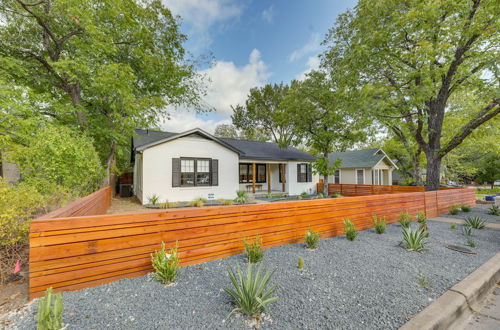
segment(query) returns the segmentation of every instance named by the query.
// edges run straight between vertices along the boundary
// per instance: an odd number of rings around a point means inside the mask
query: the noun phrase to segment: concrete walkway
[[[432,218],[431,218],[428,220],[437,221],[450,223],[463,224],[464,224],[464,220],[456,218],[442,217],[438,217],[440,216]],[[500,229],[500,224],[490,223],[485,223],[486,228]]]
[[[496,330],[500,329],[500,284],[497,284],[495,289],[484,301],[480,310],[473,313],[470,320],[465,329],[476,330]]]

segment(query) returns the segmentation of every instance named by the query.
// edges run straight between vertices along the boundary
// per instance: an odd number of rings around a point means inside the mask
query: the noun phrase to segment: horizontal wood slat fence
[[[189,265],[242,253],[242,237],[260,234],[266,248],[279,245],[301,242],[308,228],[319,231],[322,237],[329,237],[343,234],[342,220],[349,217],[359,231],[372,227],[372,215],[385,216],[388,223],[396,222],[400,212],[405,209],[414,217],[418,211],[425,210],[428,218],[446,212],[452,204],[475,205],[475,193],[473,189],[454,189],[445,191],[401,193],[344,198],[281,202],[261,204],[175,209],[133,214],[117,214],[33,220],[30,229],[30,298],[41,296],[46,288],[53,287],[55,291],[76,290],[126,278],[141,276],[151,271],[150,253],[159,248],[163,240],[169,248],[178,240],[182,267]]]
[[[328,195],[338,193],[344,196],[363,196],[381,194],[387,194],[407,192],[421,192],[425,191],[425,187],[421,186],[410,186],[388,185],[369,185],[347,184],[334,184],[330,183],[328,186]],[[322,192],[324,188],[324,184],[321,182],[317,184],[317,191]]]

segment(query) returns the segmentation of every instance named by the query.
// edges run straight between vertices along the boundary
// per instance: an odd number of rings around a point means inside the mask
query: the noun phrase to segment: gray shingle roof
[[[371,149],[357,150],[342,152],[336,152],[329,154],[330,164],[332,164],[336,159],[341,158],[342,162],[339,168],[353,168],[372,167],[376,165],[379,161],[385,157],[385,154],[380,150],[382,149]]]
[[[283,148],[279,148],[277,144],[272,142],[263,142],[222,138],[213,138],[215,140],[232,148],[237,150],[239,152],[240,158],[270,160],[287,160],[310,161],[314,161],[315,157],[305,152],[293,147]],[[138,136],[133,138],[133,149],[136,149],[158,141],[174,137],[183,133],[164,132],[158,131],[139,129],[134,130]]]

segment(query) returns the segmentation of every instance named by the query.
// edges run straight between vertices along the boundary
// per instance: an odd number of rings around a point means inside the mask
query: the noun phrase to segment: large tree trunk
[[[434,155],[427,155],[427,171],[426,175],[427,191],[434,191],[439,189],[440,178],[440,174],[441,158]]]
[[[324,186],[323,193],[325,197],[328,196],[328,175],[324,175],[323,178]]]
[[[107,162],[107,176],[104,182],[104,186],[108,186],[107,185],[111,186],[112,196],[116,196],[116,183],[117,179],[116,174],[116,143],[114,140],[111,144],[111,149]]]

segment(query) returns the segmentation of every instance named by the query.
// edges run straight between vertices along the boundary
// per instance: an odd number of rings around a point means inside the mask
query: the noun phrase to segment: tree
[[[260,88],[252,88],[250,91],[244,106],[236,105],[233,109],[232,121],[235,126],[245,132],[252,132],[256,130],[263,131],[265,135],[271,136],[273,141],[277,143],[280,147],[285,147],[296,143],[293,125],[288,115],[287,109],[283,102],[289,90],[289,85],[279,84],[268,84]]]
[[[215,136],[225,138],[238,139],[239,135],[237,130],[235,126],[228,124],[220,124],[216,126],[214,133]]]
[[[352,91],[352,99],[358,101],[360,106],[397,126],[406,125],[410,133],[409,137],[423,150],[427,161],[427,182],[429,191],[438,189],[440,168],[443,157],[462,143],[474,130],[500,113],[500,100],[498,96],[499,80],[499,8],[497,1],[491,0],[395,1],[391,0],[372,1],[360,0],[354,10],[348,11],[340,16],[324,42],[329,47],[323,55],[323,67],[332,75],[341,76]],[[451,114],[465,119],[462,125],[454,128],[453,135],[444,138],[443,127]],[[452,114],[448,110],[451,101],[466,94],[471,101],[468,106],[455,109]]]
[[[260,141],[264,142],[269,140],[269,137],[261,129],[253,128],[249,128],[245,130],[238,130],[234,125],[228,124],[219,124],[216,128],[214,134],[215,136],[224,138],[241,139],[253,141]]]
[[[491,184],[491,188],[494,189],[494,182],[500,179],[500,152],[495,154],[491,154],[484,158],[484,159],[481,163],[479,170],[479,174],[476,178],[477,181],[481,183],[487,183]]]
[[[294,134],[302,139],[318,158],[313,165],[315,172],[323,176],[325,196],[328,194],[328,176],[333,174],[340,165],[341,161],[331,164],[328,155],[334,151],[343,151],[365,138],[366,134],[367,121],[363,121],[356,117],[355,109],[350,107],[342,89],[337,88],[334,81],[328,79],[324,73],[318,72],[311,72],[303,82],[293,82],[285,102],[288,110],[288,115],[293,122]]]
[[[102,160],[108,171],[108,182],[113,183],[117,148],[128,146],[134,128],[152,125],[164,115],[168,104],[189,104],[197,107],[201,90],[193,63],[186,60],[182,44],[187,38],[179,32],[178,22],[159,0],[136,1],[132,0],[43,0],[37,1],[5,0],[0,7],[0,74],[13,87],[29,91],[34,96],[31,101],[41,117],[79,130],[92,137]]]

